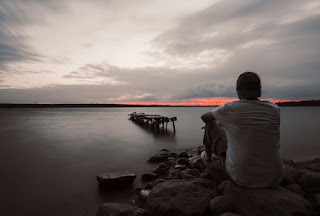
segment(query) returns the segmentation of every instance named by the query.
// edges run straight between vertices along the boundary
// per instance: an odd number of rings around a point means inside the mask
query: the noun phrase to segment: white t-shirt
[[[226,170],[234,182],[241,186],[250,187],[269,187],[276,186],[281,182],[283,175],[283,164],[280,153],[280,110],[278,106],[268,101],[252,100],[241,100],[228,103],[218,107],[212,111],[213,115],[220,124],[225,128],[228,144],[226,155]]]

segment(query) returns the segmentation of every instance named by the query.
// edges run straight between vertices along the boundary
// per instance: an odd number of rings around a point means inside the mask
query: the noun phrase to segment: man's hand
[[[215,120],[215,118],[212,113],[213,112],[207,112],[209,113],[204,113],[201,117],[202,120],[206,123],[210,122],[214,120]]]

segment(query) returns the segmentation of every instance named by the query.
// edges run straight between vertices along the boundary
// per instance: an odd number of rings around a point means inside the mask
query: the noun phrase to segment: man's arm
[[[204,113],[201,117],[202,120],[206,123],[210,122],[214,120],[216,120],[212,113],[213,112],[207,112],[209,113]]]

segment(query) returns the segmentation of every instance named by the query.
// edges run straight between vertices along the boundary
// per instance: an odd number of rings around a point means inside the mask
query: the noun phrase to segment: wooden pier
[[[130,114],[127,114],[131,117],[129,119],[135,122],[139,122],[138,123],[151,125],[151,127],[155,127],[159,129],[161,124],[162,124],[162,128],[164,128],[164,125],[167,131],[167,124],[172,121],[174,133],[175,131],[176,133],[175,124],[174,122],[177,121],[177,117],[167,117],[156,114],[157,115],[152,114],[138,113],[134,112]]]

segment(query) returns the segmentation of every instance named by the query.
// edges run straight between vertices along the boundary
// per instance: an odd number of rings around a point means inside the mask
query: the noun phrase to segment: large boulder
[[[151,216],[165,216],[169,215],[180,216],[202,216],[208,209],[210,200],[216,196],[217,196],[216,184],[212,181],[204,179],[198,179],[186,180],[169,180],[155,186],[151,191],[148,197],[147,204],[147,208]]]
[[[156,175],[161,176],[165,176],[169,174],[169,167],[164,163],[160,163],[158,167],[153,171]]]
[[[130,185],[135,179],[136,178],[136,174],[132,172],[128,171],[117,171],[119,172],[114,172],[99,174],[96,177],[101,186],[106,186],[106,187]]]
[[[167,149],[161,149],[160,152],[161,154],[165,154],[169,155],[170,151]]]
[[[158,178],[158,175],[151,173],[146,173],[142,175],[141,178],[142,180],[146,181],[150,180],[154,180]]]
[[[168,157],[177,158],[180,156],[175,152],[170,152],[168,156]]]
[[[290,159],[283,159],[283,163],[290,166],[294,167],[294,161]]]
[[[297,170],[291,166],[286,164],[284,164],[284,175],[283,179],[281,183],[281,186],[284,186],[292,184],[297,184],[295,183],[299,182],[299,179],[302,173]]]
[[[241,187],[236,185],[230,181],[227,182],[223,182],[222,186],[226,187],[224,188],[224,194],[229,194],[233,196],[235,207],[235,212],[241,214],[239,215],[254,216],[258,215],[261,216],[277,215],[286,216],[298,215],[301,216],[307,216],[311,214],[312,207],[310,203],[304,198],[281,187],[271,188],[249,188]]]
[[[146,190],[141,190],[139,196],[139,198],[143,201],[147,201],[148,195],[149,197],[150,190],[148,189],[144,189]]]
[[[169,167],[174,167],[176,164],[175,159],[173,157],[169,157],[167,162],[166,160],[164,163],[167,163],[165,164]]]
[[[181,158],[177,161],[177,164],[185,165],[188,166],[189,164],[189,159],[187,158],[183,158],[185,157]]]
[[[225,180],[229,180],[230,178],[226,172],[225,169],[220,162],[221,161],[212,161],[206,168],[204,172],[208,174],[209,178],[210,179],[214,181],[218,184]]]
[[[306,169],[311,171],[320,173],[320,158],[318,158],[311,160],[307,161],[295,162],[293,162],[295,168],[298,169]]]
[[[194,168],[195,169],[190,169],[186,170],[188,174],[192,175],[193,176],[198,178],[200,175],[201,174],[199,170]]]
[[[219,216],[224,213],[231,212],[235,211],[234,210],[234,203],[232,195],[221,195],[223,196],[218,196],[214,198],[210,201],[210,208],[213,216]]]
[[[148,161],[151,162],[155,162],[155,163],[159,162],[163,162],[167,160],[168,160],[168,154],[162,153],[161,152],[159,153],[157,152],[155,153],[150,157]]]
[[[189,155],[185,150],[183,153],[182,151],[179,155],[180,158],[184,157],[187,158],[189,157]]]
[[[291,184],[289,185],[288,185],[284,188],[286,189],[303,197],[305,197],[305,192],[304,192],[299,184]]]
[[[196,178],[196,177],[192,175],[187,172],[182,172],[181,177],[181,179],[189,179]]]
[[[146,215],[146,214],[145,210],[140,208],[125,204],[115,203],[110,203],[112,202],[108,203],[105,203],[100,206],[97,212],[96,216],[142,216]]]
[[[204,171],[206,167],[206,166],[201,157],[198,157],[190,159],[190,165],[195,168],[199,170],[200,172],[204,172]]]
[[[187,168],[186,165],[177,164],[176,166],[175,164],[175,169],[183,170]]]
[[[304,189],[308,195],[314,195],[320,193],[320,173],[312,172],[307,172],[303,174],[300,179],[300,184],[303,190]]]

